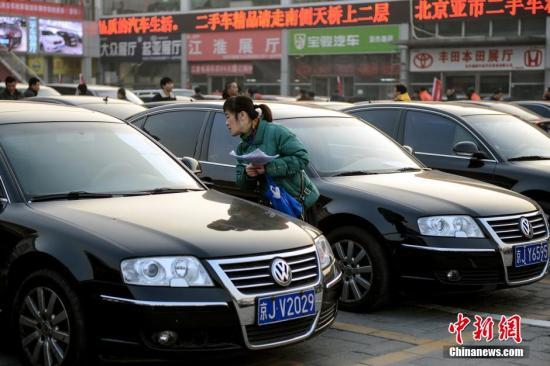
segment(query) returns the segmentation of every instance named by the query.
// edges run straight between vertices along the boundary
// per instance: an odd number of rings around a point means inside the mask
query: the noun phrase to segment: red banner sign
[[[199,64],[191,65],[191,74],[198,75],[247,75],[253,73],[253,64],[244,63],[246,64],[238,63],[221,63],[219,64]]]
[[[141,17],[134,17],[116,18],[104,19],[99,21],[99,32],[100,36],[119,35],[146,34],[161,33],[159,34],[174,33],[179,30],[178,24],[174,20],[174,16],[143,16]]]
[[[237,60],[281,59],[281,31],[255,31],[251,32],[206,33],[187,35],[187,57],[189,61]]]
[[[421,21],[431,20],[458,19],[478,18],[488,16],[526,17],[538,15],[550,15],[550,0],[415,0],[414,13],[414,18]]]
[[[8,1],[4,0],[0,0],[0,14],[12,14],[42,17],[48,17],[62,19],[84,19],[84,11],[82,6],[78,5],[69,5],[49,3],[41,3],[18,0],[14,0]]]

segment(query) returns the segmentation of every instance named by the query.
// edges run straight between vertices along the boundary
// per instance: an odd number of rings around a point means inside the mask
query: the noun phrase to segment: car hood
[[[538,174],[540,174],[550,178],[550,160],[530,160],[528,161],[514,161],[508,163],[518,167],[519,167],[528,171],[535,172]]]
[[[370,196],[369,200],[383,200],[390,201],[397,205],[406,206],[409,211],[415,211],[418,216],[445,215],[469,215],[475,217],[501,216],[536,211],[536,206],[520,194],[492,185],[459,176],[432,170],[419,172],[370,175],[325,178],[330,183],[361,191]]]
[[[129,256],[193,255],[202,258],[215,258],[272,252],[298,248],[312,244],[317,233],[315,229],[299,221],[277,213],[271,209],[211,190],[207,191],[116,198],[71,200],[33,203],[32,208],[59,221],[93,235],[97,238],[126,249]]]

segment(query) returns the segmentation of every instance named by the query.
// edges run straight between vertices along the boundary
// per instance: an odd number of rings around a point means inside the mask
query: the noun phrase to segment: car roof
[[[120,88],[118,87],[106,85],[88,84],[87,84],[87,88],[90,90],[117,90]],[[47,84],[53,87],[59,86],[57,87],[71,87],[76,89],[77,88],[79,84],[75,83],[49,83]]]
[[[339,117],[350,118],[351,116],[344,113],[319,107],[304,106],[293,104],[272,102],[256,101],[257,104],[265,104],[272,110],[274,120],[305,117]],[[186,103],[178,103],[165,105],[152,108],[142,114],[149,114],[165,110],[173,110],[198,109],[202,108],[207,109],[212,109],[222,111],[224,100],[219,101],[215,100],[206,100],[202,101],[197,101]]]
[[[372,106],[381,107],[395,107],[410,108],[410,107],[442,112],[459,116],[482,115],[504,115],[507,114],[481,106],[472,105],[449,102],[417,102],[413,101],[409,102],[397,102],[393,101],[391,102],[377,103],[361,102],[343,110],[344,111],[349,111],[359,109],[362,107]]]
[[[29,122],[88,122],[92,121],[97,122],[124,123],[120,120],[102,113],[96,112],[81,108],[56,104],[25,101],[0,101],[0,124],[22,123]]]
[[[95,96],[81,96],[63,95],[58,96],[54,96],[34,97],[28,99],[34,101],[57,101],[68,104],[73,105],[99,104],[128,104],[137,105],[129,101],[112,98],[101,97]]]

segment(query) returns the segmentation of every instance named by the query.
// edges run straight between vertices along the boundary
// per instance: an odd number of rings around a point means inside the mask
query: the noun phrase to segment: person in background
[[[550,88],[549,86],[543,95],[543,100],[550,101]]]
[[[399,84],[395,86],[394,99],[394,101],[411,101],[411,99],[407,91],[407,87],[403,84]]]
[[[118,89],[117,94],[117,98],[121,100],[128,100],[126,95],[126,91],[125,88],[122,87]]]
[[[31,77],[28,82],[28,87],[23,94],[25,98],[38,96],[38,95],[40,88],[40,81],[39,79],[35,77]]]
[[[308,91],[307,96],[308,96],[308,100],[313,101],[315,100],[315,92],[313,91]]]
[[[160,85],[161,89],[159,93],[155,94],[151,101],[153,102],[162,101],[172,101],[176,100],[176,98],[173,92],[172,93],[174,87],[174,83],[172,79],[168,77],[163,77],[160,81]]]
[[[308,96],[307,91],[308,90],[302,89],[299,90],[299,95],[297,99],[297,101],[307,101],[311,99],[308,99]]]
[[[228,97],[223,106],[227,127],[231,136],[240,136],[241,140],[236,149],[237,155],[243,155],[259,149],[270,156],[278,155],[279,157],[264,165],[255,165],[238,161],[236,168],[236,184],[243,191],[255,192],[259,185],[259,192],[264,193],[268,188],[266,175],[272,178],[276,184],[283,188],[292,196],[302,203],[305,211],[319,199],[319,191],[303,171],[308,164],[309,160],[308,152],[303,144],[289,129],[282,125],[272,123],[273,117],[270,108],[264,104],[256,105],[251,98],[244,96]]]
[[[490,98],[490,100],[495,101],[501,101],[504,95],[501,89],[497,89]]]
[[[234,81],[230,81],[225,84],[225,87],[222,94],[222,99],[226,100],[230,97],[240,95],[241,91],[241,89],[239,85]]]
[[[456,90],[453,88],[448,88],[446,91],[447,102],[448,101],[456,101],[457,99]]]
[[[469,87],[466,91],[466,95],[468,100],[477,101],[481,100],[481,97],[477,93],[473,87]]]
[[[431,101],[433,100],[432,96],[425,87],[421,87],[419,93],[419,100],[424,101]]]
[[[13,77],[8,75],[5,79],[5,87],[4,91],[0,94],[0,99],[5,100],[18,100],[23,98],[23,94],[17,90],[16,86],[17,84],[17,80]]]
[[[254,88],[249,88],[247,92],[248,92],[248,96],[253,99],[259,100],[262,99],[262,95]]]
[[[93,94],[88,90],[87,85],[86,83],[80,83],[77,87],[76,91],[76,95],[85,96],[92,96]]]
[[[190,97],[196,100],[204,100],[204,96],[201,93],[201,88],[199,87],[195,87],[194,90],[195,94]]]

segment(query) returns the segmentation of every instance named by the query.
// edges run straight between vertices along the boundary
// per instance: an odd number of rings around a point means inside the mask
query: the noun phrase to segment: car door
[[[389,136],[395,140],[397,140],[399,129],[399,123],[401,114],[401,110],[396,108],[368,108],[370,109],[356,110],[352,111],[349,113],[368,122],[387,134]]]
[[[493,183],[496,160],[479,139],[459,121],[448,116],[434,112],[415,110],[407,110],[405,117],[405,122],[403,134],[403,145],[411,146],[415,153],[416,157],[429,167],[487,182]],[[487,159],[481,159],[457,155],[453,150],[454,144],[464,141],[470,141],[476,144],[479,150],[486,154]]]
[[[202,173],[198,176],[213,188],[222,192],[254,201],[257,201],[257,195],[253,193],[243,191],[238,188],[235,182],[235,167],[236,161],[229,153],[237,147],[241,139],[237,136],[231,136],[226,126],[225,117],[221,112],[215,113],[205,134],[205,141],[203,148],[201,163]]]
[[[143,125],[142,129],[163,145],[179,158],[186,157],[191,157],[198,158],[198,148],[199,138],[203,129],[208,116],[209,111],[193,110],[173,110],[171,111],[161,112],[150,115],[148,117]]]

